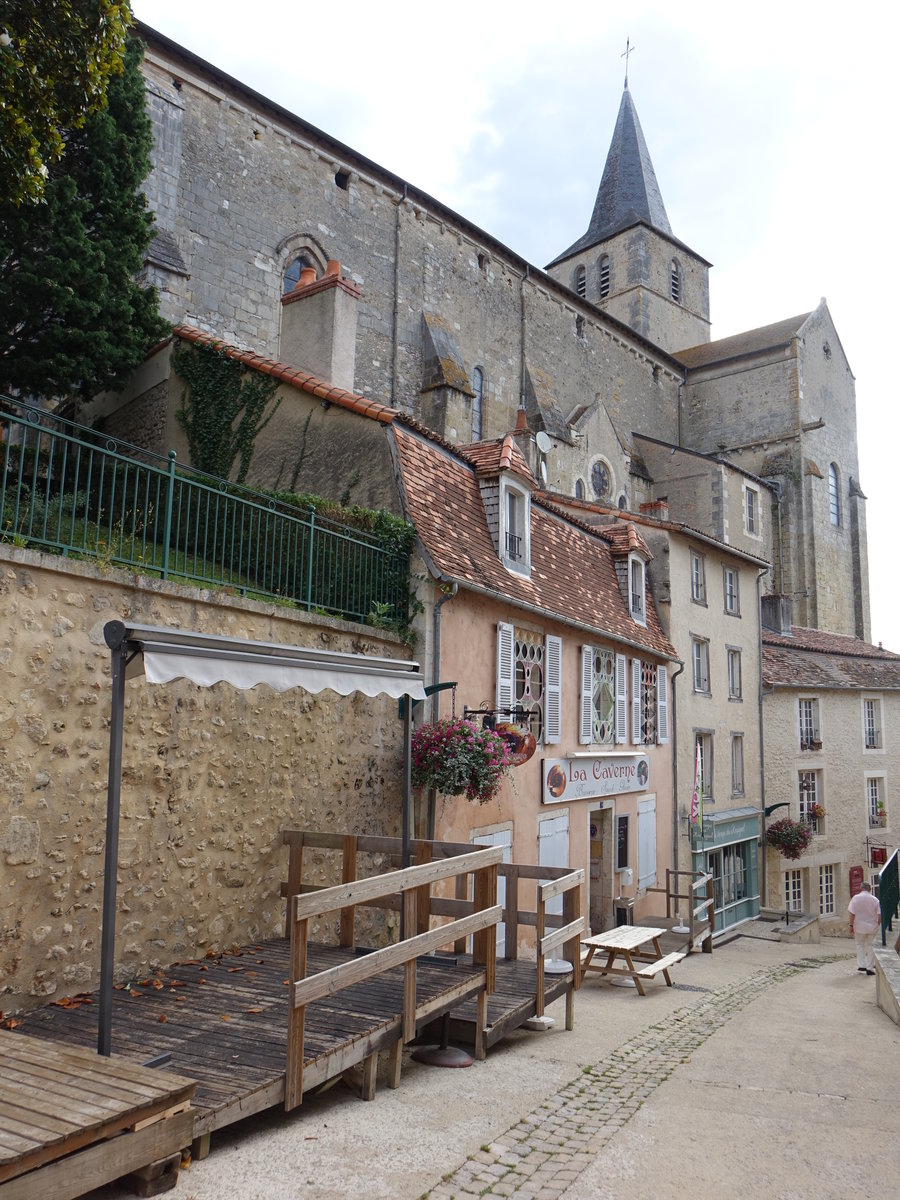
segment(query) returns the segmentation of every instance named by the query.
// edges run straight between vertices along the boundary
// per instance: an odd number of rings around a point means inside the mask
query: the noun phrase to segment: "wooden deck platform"
[[[194,1137],[198,1139],[241,1118],[284,1102],[290,944],[286,939],[275,939],[210,959],[178,964],[151,974],[114,993],[112,1052],[140,1063],[162,1053],[171,1053],[169,1068],[196,1081]],[[404,992],[404,970],[397,968],[307,1006],[302,1090],[309,1092],[380,1051],[386,1051],[399,1043]],[[484,988],[484,967],[420,959],[417,975],[417,1029]],[[92,1046],[96,1041],[97,1005],[89,1002],[72,1008],[51,1005],[24,1015],[15,1032],[73,1045]],[[309,943],[308,972],[309,977],[359,956],[355,949]]]
[[[88,1049],[0,1030],[0,1199],[5,1200],[68,1200],[124,1175],[160,1164],[158,1174],[166,1173],[168,1186],[174,1186],[181,1148],[191,1142],[194,1116],[190,1103],[195,1083],[178,1075],[144,1067],[119,1057],[102,1057]]]
[[[535,1016],[539,1015],[536,996],[537,966],[535,962],[521,959],[498,959],[496,966],[496,990],[487,997],[487,1025],[483,1035],[486,1048],[490,1048]],[[476,1002],[469,1000],[451,1010],[449,1034],[451,1040],[474,1045],[476,1041],[477,1017]],[[544,1007],[564,995],[571,995],[573,984],[573,971],[562,974],[544,974]],[[461,964],[471,962],[470,956],[458,956]]]

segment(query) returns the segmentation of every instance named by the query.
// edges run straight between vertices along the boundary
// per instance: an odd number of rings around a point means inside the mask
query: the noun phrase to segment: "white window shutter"
[[[666,745],[669,741],[669,724],[667,682],[668,674],[666,666],[658,665],[657,670],[657,743]]]
[[[638,745],[641,741],[643,721],[642,716],[641,671],[641,659],[631,659],[631,694],[632,716],[632,742]]]
[[[593,679],[593,649],[589,646],[583,646],[581,652],[581,683],[579,733],[579,744],[588,745],[592,743],[592,701]]]
[[[625,655],[616,654],[616,672],[615,681],[616,689],[615,712],[615,743],[624,744],[627,740],[627,710],[628,702],[627,689],[627,659]]]
[[[498,626],[497,661],[497,709],[511,709],[514,703],[515,687],[515,639],[514,626],[500,622]]]
[[[545,664],[546,668],[544,714],[544,744],[555,744],[561,742],[561,662],[562,642],[560,637],[547,635],[545,641]]]

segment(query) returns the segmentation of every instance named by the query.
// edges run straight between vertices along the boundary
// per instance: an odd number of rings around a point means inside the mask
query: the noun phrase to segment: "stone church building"
[[[530,467],[556,492],[637,512],[642,504],[666,503],[670,517],[772,563],[763,591],[792,595],[796,623],[868,639],[870,634],[864,498],[859,482],[853,377],[824,300],[812,311],[718,341],[710,341],[709,263],[673,234],[631,93],[625,88],[588,230],[541,270],[433,198],[143,25],[148,103],[155,135],[154,166],[145,188],[158,225],[146,275],[159,290],[163,316],[401,410],[457,444],[498,437],[513,429],[521,407],[532,432],[548,434],[550,450],[531,449]],[[110,423],[122,433],[147,428],[149,396],[125,391]],[[160,417],[155,427],[159,440],[174,424]],[[366,503],[364,477],[351,498]]]

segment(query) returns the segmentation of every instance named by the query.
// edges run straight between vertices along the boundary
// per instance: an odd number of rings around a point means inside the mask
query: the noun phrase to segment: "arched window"
[[[609,297],[611,277],[611,265],[609,255],[604,254],[601,258],[599,264],[599,297],[601,300]]]
[[[482,437],[483,423],[483,388],[484,380],[482,368],[476,366],[473,371],[473,389],[474,393],[472,403],[472,441],[480,441]]]
[[[578,478],[575,482],[575,488],[574,490],[575,498],[583,501],[585,493],[584,483],[582,479]]]
[[[829,467],[829,497],[830,519],[832,525],[837,526],[841,526],[841,512],[840,497],[839,474],[838,469],[835,463],[831,463]]]
[[[608,500],[613,490],[613,483],[611,470],[606,460],[598,459],[592,464],[590,474],[591,488],[594,495],[598,500]]]
[[[313,263],[303,255],[299,255],[290,262],[286,268],[283,277],[283,295],[292,291],[299,281],[301,272],[305,268],[313,266]]]
[[[584,266],[577,266],[575,273],[575,289],[578,296],[584,299],[586,294],[586,272]]]
[[[672,259],[670,265],[670,292],[672,300],[679,304],[683,302],[683,281],[682,270],[679,263],[676,259]]]

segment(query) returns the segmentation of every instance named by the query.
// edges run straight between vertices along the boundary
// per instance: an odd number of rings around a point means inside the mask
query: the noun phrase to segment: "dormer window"
[[[501,541],[501,555],[505,565],[511,570],[521,573],[530,573],[530,495],[526,489],[518,487],[506,478],[501,483],[501,510],[502,518]]]
[[[646,582],[646,567],[644,559],[632,553],[629,557],[628,577],[629,581],[629,596],[630,612],[633,619],[641,625],[646,625],[646,602],[645,598]]]

